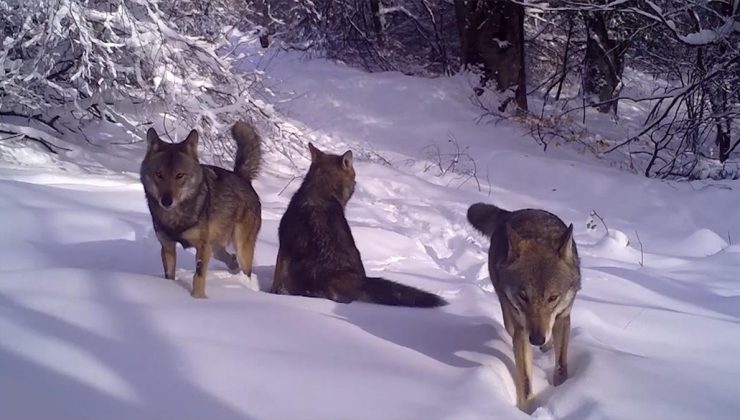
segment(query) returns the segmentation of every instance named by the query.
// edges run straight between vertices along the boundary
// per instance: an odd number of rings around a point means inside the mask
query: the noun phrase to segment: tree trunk
[[[260,44],[262,48],[269,48],[269,28],[271,23],[269,0],[256,0],[256,5],[260,11],[260,16],[261,20],[260,25],[262,26],[263,30],[259,37]]]
[[[731,87],[719,82],[718,84],[712,83],[709,87],[709,95],[711,107],[716,129],[716,141],[719,151],[719,159],[722,164],[729,158],[732,150],[731,143],[731,132],[732,122],[729,116],[728,101],[727,92],[732,91]],[[712,8],[721,16],[729,18],[733,15],[733,7],[730,2],[724,3],[717,2]],[[723,58],[727,53],[727,44],[721,43],[718,47],[718,56]]]
[[[382,46],[384,42],[383,37],[383,27],[381,18],[380,13],[380,0],[370,0],[370,6],[372,15],[372,19],[373,29],[376,35],[377,42]]]
[[[503,91],[516,86],[515,99],[520,109],[527,110],[526,85],[526,75],[524,61],[524,6],[508,0],[455,0],[455,5],[462,52],[463,64],[471,66],[481,66],[483,70],[482,84],[494,79],[499,90]]]
[[[719,147],[719,159],[722,164],[730,157],[731,147],[730,126],[729,121],[724,121],[720,118],[716,118],[716,128],[717,132],[716,141]]]
[[[584,18],[587,34],[586,52],[583,75],[583,82],[584,94],[597,96],[599,102],[609,101],[619,96],[621,88],[621,82],[624,66],[623,59],[626,48],[626,43],[611,39],[607,27],[604,12],[584,12]],[[599,111],[605,113],[613,111],[616,116],[617,108],[617,100],[597,107]]]
[[[454,2],[461,49],[461,53],[463,65],[477,65],[483,63],[472,44],[475,37],[476,22],[480,24],[480,11],[478,7],[479,0],[456,0]]]

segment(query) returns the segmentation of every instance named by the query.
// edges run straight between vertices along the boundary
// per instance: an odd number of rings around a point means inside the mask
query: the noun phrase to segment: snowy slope
[[[130,167],[118,160],[111,170],[90,172],[85,161],[50,169],[48,159],[33,150],[2,151],[14,161],[0,166],[0,403],[3,419],[277,418],[329,419],[525,418],[514,406],[513,355],[486,272],[487,241],[466,224],[465,209],[475,201],[489,201],[509,208],[542,207],[575,224],[576,240],[583,259],[583,287],[574,306],[570,359],[571,378],[559,388],[551,387],[552,355],[535,352],[534,384],[539,418],[733,418],[737,416],[740,339],[740,246],[729,243],[740,236],[740,222],[725,210],[740,207],[735,183],[673,183],[650,180],[603,166],[590,157],[554,148],[545,153],[512,124],[475,124],[480,112],[470,104],[465,78],[419,79],[391,73],[371,75],[322,61],[305,62],[291,55],[257,61],[252,55],[243,64],[257,63],[266,70],[276,106],[304,131],[304,137],[335,153],[351,148],[359,154],[357,192],[348,207],[348,217],[369,272],[442,294],[451,304],[440,309],[393,308],[357,303],[342,305],[322,300],[272,295],[258,291],[269,288],[276,255],[279,219],[308,161],[300,158],[296,169],[276,153],[269,154],[256,187],[263,202],[263,226],[257,246],[255,276],[231,275],[215,260],[210,267],[206,301],[194,301],[187,292],[194,265],[192,252],[179,249],[177,282],[162,279],[158,248],[135,169],[144,149],[131,149]],[[448,150],[452,136],[474,160],[481,187],[453,172],[440,177],[427,157],[430,144]],[[586,228],[594,209],[609,227]]]

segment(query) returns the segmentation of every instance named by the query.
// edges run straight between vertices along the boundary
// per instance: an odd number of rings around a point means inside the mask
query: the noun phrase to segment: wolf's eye
[[[162,179],[162,177],[163,177],[161,172],[160,171],[156,171],[158,172],[154,172],[156,173],[154,174],[157,178]]]
[[[548,302],[552,303],[556,301],[559,297],[559,295],[555,294],[553,295],[552,295],[548,298]]]
[[[522,301],[526,303],[527,301],[528,303],[528,298],[525,290],[522,289],[519,293],[519,296]]]
[[[177,173],[176,176],[177,179],[181,179],[183,178],[185,174],[183,173]]]

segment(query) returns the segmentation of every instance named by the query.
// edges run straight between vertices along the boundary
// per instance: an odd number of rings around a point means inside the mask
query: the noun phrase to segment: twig
[[[421,150],[426,153],[425,160],[425,172],[434,167],[438,172],[437,177],[443,177],[449,174],[456,174],[458,176],[449,180],[448,185],[455,181],[465,178],[456,188],[462,187],[471,178],[475,180],[479,193],[482,189],[477,173],[477,163],[467,151],[468,147],[462,147],[452,133],[448,133],[448,141],[455,149],[450,153],[444,153],[438,144],[431,144]]]
[[[640,248],[641,258],[639,263],[642,268],[644,265],[644,258],[643,243],[642,243],[638,233],[636,229],[635,232]]]
[[[279,191],[278,196],[280,196],[289,186],[294,180],[298,178],[299,177],[294,175],[283,188]]]
[[[622,328],[626,330],[634,320],[640,316],[645,310],[645,308],[641,308],[639,312],[632,317],[625,325],[625,326]]]
[[[488,186],[488,197],[490,197],[492,192],[492,186],[490,180],[488,166],[486,169],[486,179]]]
[[[22,139],[23,138],[31,140],[36,142],[42,145],[45,149],[54,154],[58,154],[58,151],[54,149],[57,149],[67,151],[72,151],[70,149],[55,145],[45,140],[31,136],[27,134],[18,134],[10,131],[0,130],[0,133],[11,134],[11,136],[0,140],[12,140],[17,141]],[[17,137],[22,137],[18,140]]]
[[[609,230],[607,224],[606,224],[604,219],[594,210],[591,211],[591,216],[593,217],[597,217],[601,222],[605,228],[607,235],[609,232]]]
[[[0,116],[5,116],[23,118],[29,120],[33,120],[41,123],[52,129],[58,133],[63,134],[54,124],[59,118],[59,116],[56,116],[47,121],[42,118],[41,114],[32,115],[28,115],[19,113],[12,111],[1,111]]]

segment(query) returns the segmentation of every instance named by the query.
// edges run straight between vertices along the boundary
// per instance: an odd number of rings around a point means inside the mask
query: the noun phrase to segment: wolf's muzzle
[[[545,336],[540,333],[534,332],[530,332],[529,339],[530,343],[535,346],[541,346],[545,344]]]
[[[165,208],[169,208],[173,203],[173,199],[171,195],[172,194],[166,193],[164,194],[163,194],[160,200],[160,204]]]

